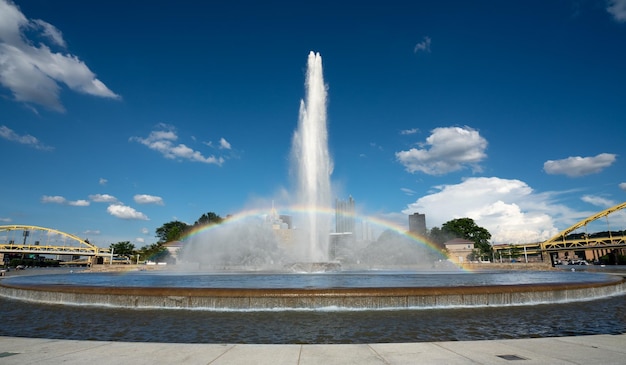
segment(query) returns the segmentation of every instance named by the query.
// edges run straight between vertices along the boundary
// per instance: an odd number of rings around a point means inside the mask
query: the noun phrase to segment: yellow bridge
[[[29,254],[52,255],[89,256],[95,257],[111,255],[110,249],[101,248],[88,242],[74,235],[53,229],[43,227],[27,225],[5,225],[0,227],[0,253],[5,254]]]
[[[608,218],[612,213],[617,213],[626,208],[626,202],[623,202],[584,219],[562,231],[545,241],[532,243],[514,245],[516,248],[523,249],[525,253],[530,255],[548,253],[552,258],[560,252],[572,251],[581,253],[591,251],[594,257],[592,258],[597,258],[612,251],[626,248],[626,237],[624,227],[626,224],[626,220],[623,215],[616,214],[621,221],[621,230],[615,230],[611,229]],[[607,226],[606,231],[589,233],[587,229],[588,224],[605,217]],[[510,249],[510,245],[503,245],[496,248],[496,253],[500,252],[502,256],[506,256],[506,251]],[[582,228],[585,231],[581,233],[572,233]]]

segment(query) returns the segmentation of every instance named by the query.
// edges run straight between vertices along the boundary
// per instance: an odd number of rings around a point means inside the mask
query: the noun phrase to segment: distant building
[[[425,214],[421,214],[417,212],[409,216],[409,232],[423,236],[427,235],[426,234],[426,227]]]
[[[355,202],[351,195],[347,201],[336,199],[335,208],[335,233],[331,233],[329,238],[329,254],[331,260],[337,260],[341,261],[346,259],[347,253],[355,241],[356,237],[355,224]]]
[[[272,201],[272,207],[270,213],[266,217],[266,224],[270,225],[279,241],[280,244],[289,245],[293,244],[294,238],[294,234],[292,222],[292,217],[288,215],[279,215]]]
[[[355,202],[351,195],[347,201],[337,199],[336,204],[335,211],[336,215],[335,219],[336,225],[335,233],[355,233]]]
[[[474,249],[474,242],[466,239],[457,238],[444,243],[445,248],[448,252],[449,260],[455,263],[463,263],[468,261],[467,257],[471,254]]]

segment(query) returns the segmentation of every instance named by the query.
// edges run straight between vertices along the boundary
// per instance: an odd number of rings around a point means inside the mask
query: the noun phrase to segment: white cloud
[[[617,204],[613,201],[602,197],[590,195],[586,195],[581,198],[582,202],[583,201],[596,206],[600,207],[604,209],[605,209],[613,206]]]
[[[619,188],[625,191],[626,191],[626,182],[622,183],[620,183],[619,186]]]
[[[67,201],[68,205],[75,206],[89,206],[90,204],[90,202],[86,200],[78,200],[74,201]]]
[[[134,196],[134,201],[139,204],[151,204],[164,205],[163,199],[161,197],[143,194],[139,194]]]
[[[48,196],[44,195],[41,199],[42,204],[43,203],[47,203],[62,204],[66,203],[66,199],[64,197],[60,196]]]
[[[99,184],[102,185],[106,185],[108,181],[108,180],[104,178],[100,178],[99,180]]]
[[[120,204],[112,204],[107,208],[107,212],[113,216],[121,219],[134,220],[149,220],[147,216],[144,214],[135,210],[134,208]]]
[[[608,7],[607,5],[607,10],[613,17],[616,21],[621,22],[626,22],[626,0],[607,0]]]
[[[466,126],[467,127],[454,127],[438,128],[434,129],[423,145],[430,146],[430,149],[424,148],[423,149],[413,148],[407,151],[400,151],[395,154],[397,159],[405,168],[409,173],[421,172],[431,175],[441,175],[462,169],[470,166],[474,172],[479,172],[483,169],[477,164],[486,158],[487,141],[481,136],[478,131]]]
[[[145,239],[142,237],[137,237],[135,240],[136,242],[141,243],[145,243]]]
[[[159,152],[165,157],[169,159],[182,159],[210,164],[222,165],[225,160],[221,157],[209,156],[207,157],[203,156],[201,152],[194,150],[183,144],[176,145],[172,142],[177,141],[178,137],[173,127],[161,124],[159,128],[166,128],[169,130],[162,130],[152,131],[147,138],[135,137],[131,137],[129,141],[136,141],[146,146],[151,149]]]
[[[427,36],[425,36],[422,41],[416,44],[414,48],[414,53],[423,52],[425,52],[430,53],[431,51],[430,46],[431,48],[431,38]]]
[[[89,195],[89,199],[94,202],[101,203],[114,203],[118,201],[117,198],[108,194],[92,194],[94,195]]]
[[[415,191],[412,190],[407,188],[401,188],[401,191],[405,193],[406,195],[411,196],[415,195]]]
[[[230,150],[231,148],[231,144],[223,138],[221,138],[220,141],[220,149],[226,149]]]
[[[10,141],[13,141],[30,146],[31,147],[42,150],[53,150],[53,147],[47,146],[41,142],[35,137],[27,134],[25,135],[20,135],[15,132],[9,128],[3,125],[4,126],[0,126],[0,137],[4,138]]]
[[[61,196],[48,196],[44,195],[41,199],[41,202],[45,204],[66,204],[72,206],[88,206],[90,205],[89,201],[84,200],[68,201],[65,197]]]
[[[62,112],[64,110],[59,97],[60,91],[59,82],[75,91],[100,97],[119,99],[120,97],[109,89],[106,85],[96,78],[95,74],[77,57],[66,52],[62,53],[53,51],[37,37],[37,43],[33,40],[29,40],[24,30],[30,30],[37,32],[54,46],[66,47],[60,31],[52,25],[42,20],[28,20],[15,5],[5,0],[0,0],[0,84],[11,91],[16,101],[39,104],[50,109]]]
[[[141,229],[142,234],[147,235],[149,234],[149,230],[148,229],[144,227],[144,228]]]
[[[7,217],[0,217],[0,222],[8,223],[12,221],[12,219]]]
[[[36,20],[32,20],[31,25],[33,28],[37,28],[37,25],[42,31],[43,35],[55,44],[63,48],[66,48],[66,43],[62,36],[62,32],[52,25],[44,21],[39,19],[34,19]]]
[[[412,129],[408,129],[400,131],[400,134],[403,135],[410,135],[415,134],[419,132],[419,129],[417,128],[410,128]]]
[[[616,158],[615,154],[602,153],[594,157],[568,157],[567,159],[557,160],[549,160],[544,163],[544,171],[549,174],[562,174],[571,177],[578,177],[597,173],[601,172],[604,168],[611,166],[615,162]]]
[[[481,177],[479,178],[469,178],[458,184],[438,186],[436,192],[420,198],[405,209],[403,213],[407,215],[417,212],[425,213],[428,227],[440,227],[444,223],[453,219],[467,217],[473,219],[477,225],[485,228],[492,234],[492,243],[526,243],[544,241],[560,231],[555,226],[554,219],[560,219],[566,227],[574,223],[578,217],[566,208],[552,203],[547,195],[535,194],[527,184],[519,180],[512,180],[493,177]]]
[[[100,235],[101,233],[101,231],[97,230],[87,230],[82,234],[89,235]]]

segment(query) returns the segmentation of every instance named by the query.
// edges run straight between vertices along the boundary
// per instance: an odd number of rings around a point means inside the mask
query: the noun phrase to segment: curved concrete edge
[[[8,298],[35,302],[151,309],[156,308],[178,309],[193,308],[212,310],[274,310],[278,309],[295,310],[331,308],[348,309],[399,309],[477,307],[558,303],[601,298],[626,293],[626,279],[594,283],[565,283],[521,285],[443,287],[389,288],[342,288],[320,289],[243,289],[113,287],[42,285],[17,285],[6,282],[0,282],[0,296]]]
[[[624,364],[626,359],[626,334],[566,337],[475,341],[364,344],[354,345],[259,345],[148,343],[86,341],[6,337],[0,337],[0,361],[3,365],[24,364],[83,364],[87,363],[102,364],[171,364],[175,363],[194,364],[262,364],[281,365],[285,364],[310,365],[322,364],[326,365],[356,363],[364,365],[421,363],[428,364],[505,364],[512,360],[525,360],[520,362],[526,365],[541,364]]]

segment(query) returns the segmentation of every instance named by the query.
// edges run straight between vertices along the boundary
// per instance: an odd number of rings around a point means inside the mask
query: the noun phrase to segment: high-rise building
[[[417,212],[409,216],[409,231],[416,234],[424,236],[425,234],[426,236],[426,229],[425,214],[421,214]]]
[[[336,216],[335,218],[336,226],[335,233],[355,233],[355,204],[354,200],[351,195],[347,201],[336,199]]]

